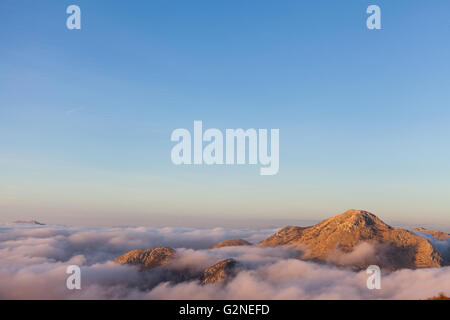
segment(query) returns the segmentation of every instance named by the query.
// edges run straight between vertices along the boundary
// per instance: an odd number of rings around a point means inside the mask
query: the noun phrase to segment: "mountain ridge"
[[[303,250],[302,259],[323,261],[327,262],[329,257],[336,253],[349,254],[359,245],[366,243],[376,247],[375,251],[383,252],[366,263],[362,263],[359,267],[365,267],[368,263],[376,264],[389,269],[435,267],[443,266],[446,262],[444,258],[426,238],[417,235],[405,229],[393,228],[371,213],[363,210],[357,210],[351,209],[339,215],[324,220],[315,225],[308,227],[298,227],[290,226],[283,228],[275,234],[260,242],[258,246],[267,247],[290,246]]]
[[[290,247],[298,250],[298,259],[352,267],[361,269],[373,264],[377,265],[382,268],[393,270],[402,269],[433,268],[448,265],[448,257],[437,250],[427,238],[405,229],[395,228],[387,224],[375,215],[367,211],[350,209],[341,214],[328,218],[310,227],[287,226],[258,243],[254,245],[244,240],[236,238],[224,240],[209,248],[209,250],[230,246],[277,247]],[[169,262],[176,258],[176,250],[166,247],[132,250],[113,260],[119,263],[138,266],[142,271],[167,266],[170,270]],[[241,263],[230,257],[194,274],[185,275],[185,271],[179,271],[183,278],[197,279],[203,284],[225,282],[235,275],[235,271]],[[432,231],[433,234],[442,237],[446,234]],[[417,233],[426,232],[421,228]]]

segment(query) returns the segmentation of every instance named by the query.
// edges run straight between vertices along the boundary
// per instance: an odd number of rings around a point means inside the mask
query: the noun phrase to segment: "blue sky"
[[[41,1],[1,0],[0,5],[0,207],[3,220],[33,218],[52,223],[103,224],[220,224],[225,221],[318,220],[352,208],[366,209],[393,223],[414,223],[450,226],[449,202],[450,160],[449,140],[450,100],[450,3],[446,1],[169,1]],[[170,160],[170,133],[177,128],[192,128],[194,120],[202,120],[205,128],[280,128],[280,173],[273,177],[259,176],[259,166],[175,167]],[[371,31],[366,28],[366,7],[371,4],[380,5],[382,14],[382,30]],[[82,30],[66,29],[66,7],[71,4],[80,5],[82,13]]]

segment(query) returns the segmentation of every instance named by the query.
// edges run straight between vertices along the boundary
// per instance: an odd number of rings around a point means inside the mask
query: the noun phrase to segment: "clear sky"
[[[446,0],[421,1],[389,0],[312,1],[308,0],[258,1],[227,0],[171,1],[49,1],[1,0],[0,10],[0,220],[35,219],[50,223],[118,225],[220,224],[224,221],[269,221],[279,219],[321,219],[352,208],[369,210],[388,222],[450,225],[450,2]],[[177,128],[192,129],[194,120],[202,120],[205,128],[280,128],[280,170],[277,176],[259,176],[259,166],[174,166],[170,159],[170,133]],[[65,9],[71,4],[80,5],[82,13],[82,30],[67,30]],[[382,30],[367,30],[366,25],[366,7],[371,4],[380,5],[382,14]]]

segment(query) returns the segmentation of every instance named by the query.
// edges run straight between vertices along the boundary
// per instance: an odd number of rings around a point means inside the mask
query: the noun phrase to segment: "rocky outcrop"
[[[234,238],[226,240],[218,243],[210,248],[211,249],[215,249],[223,247],[234,246],[245,246],[252,245],[251,243],[242,239],[237,238]]]
[[[366,260],[360,264],[356,263],[358,267],[364,267],[368,264],[376,264],[382,267],[391,269],[410,268],[439,267],[445,263],[444,259],[428,240],[407,230],[394,228],[388,225],[371,213],[361,210],[350,210],[342,214],[325,220],[311,227],[285,227],[257,245],[274,247],[281,246],[292,246],[303,250],[302,258],[323,261],[329,261],[331,256],[336,255],[336,251],[342,256],[353,252],[358,245],[365,243],[374,247],[374,253],[370,261]]]
[[[224,283],[232,278],[237,272],[239,268],[240,264],[236,260],[232,259],[228,259],[221,261],[210,267],[206,269],[201,277],[201,282],[204,286],[206,284],[217,283]]]
[[[415,231],[426,233],[430,235],[439,240],[445,240],[450,238],[450,234],[445,233],[440,231],[434,230],[429,230],[422,227],[412,229]]]
[[[170,259],[174,257],[176,251],[167,247],[160,247],[162,248],[140,249],[133,250],[115,259],[115,261],[121,264],[135,265],[140,267],[142,269],[150,269],[165,265],[169,262]]]
[[[175,257],[175,250],[167,247],[162,248],[133,250],[113,260],[123,265],[134,265],[139,267],[141,271],[145,271],[159,267],[166,267],[161,269],[160,270],[160,275],[166,281],[174,282],[175,283],[188,280],[200,280],[201,284],[224,283],[236,275],[240,265],[236,260],[230,258],[219,262],[201,272],[189,270],[190,269],[179,269],[169,265],[170,260]]]

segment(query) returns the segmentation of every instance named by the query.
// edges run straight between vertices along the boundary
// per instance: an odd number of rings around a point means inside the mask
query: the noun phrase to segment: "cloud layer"
[[[214,299],[422,299],[433,296],[440,292],[450,295],[450,267],[435,269],[405,270],[382,274],[382,290],[369,290],[366,286],[368,275],[363,271],[356,272],[349,269],[299,260],[299,252],[286,248],[228,247],[212,250],[206,249],[220,241],[236,237],[255,243],[272,234],[275,230],[200,229],[166,228],[83,228],[54,226],[2,225],[0,229],[0,299]],[[118,265],[110,260],[132,249],[160,247],[167,246],[177,249],[176,259],[166,267],[140,272],[135,267]],[[225,285],[215,284],[202,286],[196,279],[180,279],[180,270],[188,270],[195,274],[219,261],[231,257],[239,261],[246,267],[237,276]],[[81,266],[82,290],[68,290],[66,286],[66,267],[73,264]],[[374,254],[374,248],[362,244],[351,255],[331,258],[349,264],[358,259],[366,259]]]

